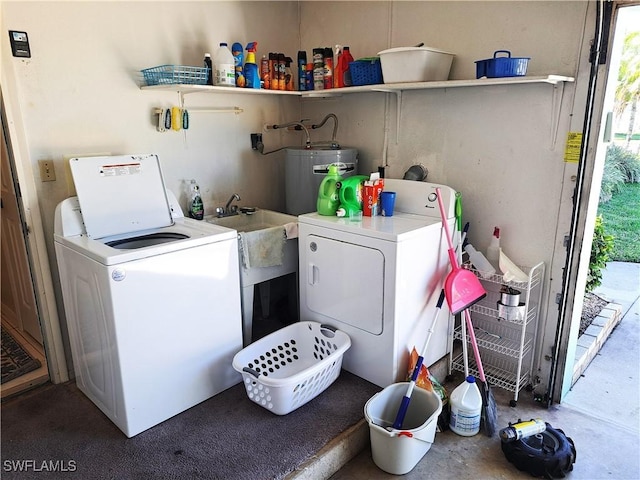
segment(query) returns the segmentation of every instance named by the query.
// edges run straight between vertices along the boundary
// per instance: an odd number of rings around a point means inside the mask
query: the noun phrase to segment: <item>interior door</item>
[[[28,334],[42,346],[43,342],[27,253],[27,248],[22,227],[23,223],[19,208],[12,172],[10,167],[5,132],[3,127],[1,147],[1,175],[0,179],[1,191],[1,236],[0,240],[1,250],[1,285],[2,319],[7,321],[19,331]]]

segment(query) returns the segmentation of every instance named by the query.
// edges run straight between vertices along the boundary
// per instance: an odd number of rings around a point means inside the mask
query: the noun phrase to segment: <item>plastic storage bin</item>
[[[530,57],[511,57],[511,52],[506,50],[499,50],[494,52],[494,58],[476,61],[476,78],[483,78],[481,77],[494,78],[521,76],[525,77]],[[506,54],[506,57],[498,57],[499,54]]]
[[[352,86],[356,86],[382,84],[383,82],[383,76],[380,58],[376,57],[375,58],[365,59],[361,59],[349,63],[349,70],[352,81]]]
[[[428,451],[434,441],[438,417],[442,410],[442,401],[436,393],[418,387],[414,388],[403,426],[401,430],[389,428],[394,423],[401,401],[407,390],[409,382],[391,384],[366,402],[364,410],[365,416],[370,428],[371,449],[374,462],[378,467],[386,472],[396,475],[403,475],[412,470]]]
[[[310,401],[332,384],[340,374],[344,352],[351,346],[351,340],[347,334],[327,325],[309,321],[302,321],[283,328],[251,344],[236,354],[233,360],[233,368],[242,374],[245,388],[249,398],[257,404],[278,415],[285,415]]]
[[[163,84],[193,84],[206,85],[209,72],[209,67],[198,67],[178,65],[163,65],[142,70],[143,76],[145,81],[148,86]]]
[[[402,83],[411,82],[444,81],[448,79],[454,55],[454,54],[440,50],[427,47],[400,47],[385,50],[378,53],[381,59],[382,71],[385,83]]]

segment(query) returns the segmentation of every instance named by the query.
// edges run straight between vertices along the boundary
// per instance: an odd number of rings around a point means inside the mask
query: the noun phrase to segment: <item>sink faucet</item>
[[[229,199],[224,207],[216,207],[217,216],[220,217],[235,215],[238,213],[238,205],[231,205],[233,201],[240,201],[241,199],[237,193],[233,193]]]

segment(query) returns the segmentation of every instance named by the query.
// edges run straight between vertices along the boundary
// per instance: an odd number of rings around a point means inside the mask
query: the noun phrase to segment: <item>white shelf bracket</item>
[[[396,137],[395,142],[397,146],[399,141],[400,135],[401,123],[402,101],[402,90],[396,90],[395,92],[397,101],[396,106]]]
[[[561,110],[564,91],[565,83],[561,81],[553,84],[552,109],[550,123],[551,147],[552,151],[556,145],[558,131],[559,127]]]

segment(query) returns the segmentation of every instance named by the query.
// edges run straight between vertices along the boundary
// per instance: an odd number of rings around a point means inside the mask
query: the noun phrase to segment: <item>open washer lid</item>
[[[94,239],[151,229],[171,226],[173,222],[158,158],[154,153],[144,155],[130,155],[74,158],[70,159],[70,167],[75,185],[87,236]]]

